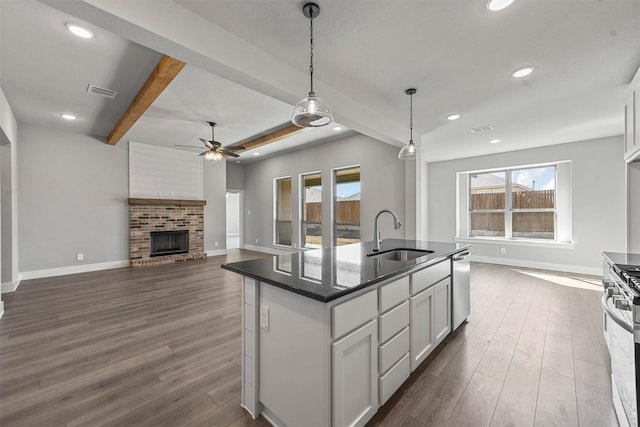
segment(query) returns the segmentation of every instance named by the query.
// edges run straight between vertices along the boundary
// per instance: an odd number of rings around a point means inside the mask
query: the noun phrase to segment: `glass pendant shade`
[[[398,155],[398,159],[405,160],[414,160],[420,152],[420,148],[412,141],[411,141],[401,149]]]
[[[313,62],[313,50],[314,46],[313,31],[313,19],[319,15],[320,9],[316,3],[309,2],[303,6],[303,12],[304,16],[310,19],[310,91],[308,96],[299,101],[292,111],[291,122],[300,127],[318,127],[325,126],[333,122],[333,114],[331,110],[324,100],[315,96],[313,85],[313,75],[314,71]]]
[[[302,127],[318,127],[330,124],[333,120],[333,113],[326,103],[321,99],[310,94],[309,96],[299,101],[293,110],[291,120],[293,124]]]

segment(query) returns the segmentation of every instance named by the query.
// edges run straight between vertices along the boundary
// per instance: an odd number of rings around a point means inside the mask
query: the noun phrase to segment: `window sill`
[[[562,242],[550,241],[527,239],[528,240],[520,239],[494,238],[481,237],[455,237],[454,242],[473,243],[477,243],[501,245],[533,247],[541,247],[563,249],[574,249],[574,242]]]

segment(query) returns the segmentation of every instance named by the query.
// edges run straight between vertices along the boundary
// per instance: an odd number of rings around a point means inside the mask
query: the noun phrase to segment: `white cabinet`
[[[451,332],[451,282],[449,278],[446,278],[434,286],[434,330],[435,344],[436,346]]]
[[[435,342],[433,322],[434,322],[434,287],[424,290],[411,298],[411,340],[410,349],[411,359],[410,363],[411,371],[414,371],[418,365],[422,362],[433,349]]]
[[[376,318],[365,325],[332,344],[332,360],[333,370],[332,374],[333,394],[333,426],[362,426],[377,412],[378,404],[378,323]]]
[[[632,80],[630,90],[625,101],[625,105],[624,109],[625,115],[625,130],[624,135],[625,159],[628,161],[638,160],[640,156],[640,67]]]

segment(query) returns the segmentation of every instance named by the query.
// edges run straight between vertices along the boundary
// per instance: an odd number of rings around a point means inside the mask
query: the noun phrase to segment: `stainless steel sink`
[[[391,260],[398,261],[408,261],[413,260],[426,255],[433,253],[435,251],[414,249],[399,248],[397,249],[388,250],[380,252],[376,252],[366,255],[369,257],[373,257],[381,259]]]

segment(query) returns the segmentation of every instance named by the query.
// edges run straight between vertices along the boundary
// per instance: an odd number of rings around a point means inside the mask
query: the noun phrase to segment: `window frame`
[[[463,171],[456,174],[457,181],[456,192],[456,234],[455,241],[464,242],[481,241],[485,243],[514,244],[520,244],[526,246],[542,246],[555,247],[562,246],[573,247],[572,235],[571,180],[571,160],[525,165],[508,166],[478,170]],[[471,211],[471,175],[476,173],[505,172],[505,236],[471,236],[471,213],[476,211]],[[555,167],[554,182],[555,186],[554,199],[554,208],[524,209],[512,209],[512,172],[518,170],[533,169],[551,166]],[[518,236],[513,238],[513,213],[530,212],[542,212],[545,211],[554,211],[554,238],[552,239]],[[487,209],[479,212],[489,212]],[[494,210],[499,213],[503,210]]]
[[[273,245],[276,246],[290,248],[293,246],[293,181],[292,176],[282,176],[273,179]],[[279,198],[279,191],[278,185],[279,181],[283,181],[288,179],[290,182],[290,217],[289,221],[291,224],[291,241],[289,245],[278,242],[278,238],[279,222],[287,222],[285,221],[280,221],[278,216]]]
[[[322,221],[322,208],[323,204],[321,199],[320,206],[321,206],[320,218],[320,222],[309,222],[312,224],[319,224],[321,232],[320,239],[321,237],[321,243],[317,246],[307,246],[306,240],[306,233],[305,226],[307,222],[305,218],[306,202],[306,192],[305,177],[318,175],[320,180],[321,194],[321,198],[323,197],[323,182],[322,173],[319,169],[318,171],[307,172],[299,174],[300,202],[300,208],[298,217],[299,219],[299,230],[300,240],[299,244],[300,248],[307,250],[319,248],[323,246],[322,243],[323,226]]]
[[[362,210],[361,200],[362,194],[362,169],[360,164],[356,164],[354,165],[345,166],[332,169],[332,191],[331,195],[332,201],[332,242],[333,246],[338,246],[338,225],[347,224],[353,224],[351,223],[338,223],[337,219],[338,215],[337,191],[338,179],[338,172],[354,169],[358,169],[360,188],[360,215]],[[359,242],[362,243],[362,238],[361,221],[357,224],[360,228],[359,235]],[[355,182],[354,180],[349,182]]]

